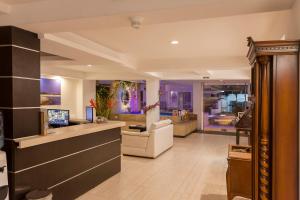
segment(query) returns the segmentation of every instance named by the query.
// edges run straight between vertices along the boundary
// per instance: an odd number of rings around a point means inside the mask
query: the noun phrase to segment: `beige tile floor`
[[[163,154],[156,159],[149,159],[125,156],[122,157],[122,170],[121,172],[80,197],[76,200],[226,200],[226,184],[225,177],[227,166],[227,152],[228,144],[234,144],[236,137],[230,136],[199,134],[195,133],[185,138],[174,138],[174,144],[173,148]],[[243,144],[247,144],[246,138],[241,138]]]

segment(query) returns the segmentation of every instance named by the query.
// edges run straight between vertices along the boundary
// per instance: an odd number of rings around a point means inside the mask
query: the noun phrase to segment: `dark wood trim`
[[[261,67],[261,78],[262,76],[261,84],[262,82],[261,91],[262,92],[261,99],[261,128],[260,126],[261,135],[259,138],[259,181],[260,185],[259,190],[259,194],[261,199],[268,200],[270,199],[271,187],[270,188],[271,182],[271,158],[270,139],[272,130],[271,129],[271,121],[270,117],[272,116],[271,101],[272,103],[271,93],[272,95],[271,80],[271,58],[267,56],[263,56],[258,58],[258,62],[260,63]]]
[[[53,200],[71,200],[75,199],[84,193],[90,190],[109,178],[115,175],[121,171],[121,157],[118,157],[118,158],[111,161],[94,169],[75,178],[70,180],[59,186],[52,189],[54,195]]]
[[[299,173],[299,134],[299,123],[299,98],[298,100],[299,92],[299,68],[295,67],[298,63],[298,58],[293,55],[280,55],[275,57],[277,61],[276,69],[276,73],[274,73],[274,80],[276,77],[276,85],[273,86],[277,90],[273,100],[274,106],[274,127],[272,143],[273,143],[272,167],[273,175],[273,199],[279,200],[284,198],[291,199],[299,199],[299,190],[298,192],[299,180],[298,181]]]
[[[120,163],[121,149],[121,142],[120,138],[121,132],[121,128],[116,128],[108,130],[97,132],[86,135],[76,137],[22,149],[18,149],[16,145],[12,142],[11,143],[9,156],[12,156],[13,164],[9,166],[9,177],[11,189],[11,196],[13,200],[20,200],[24,198],[25,191],[22,196],[19,191],[22,188],[36,189],[37,188],[48,188],[53,192],[54,198],[60,200],[60,197],[65,195],[66,200],[77,197],[103,181],[121,171]],[[62,188],[68,188],[68,195]],[[83,181],[78,184],[79,179]],[[93,176],[89,174],[94,174]]]
[[[284,199],[295,200],[299,199],[299,101],[299,55],[300,41],[280,41],[256,42],[249,38],[249,47],[248,58],[253,67],[252,70],[252,90],[254,105],[254,110],[253,133],[252,137],[253,143],[252,165],[253,177],[253,200],[280,200]]]
[[[4,134],[5,138],[9,139],[13,139],[30,136],[36,135],[40,133],[40,127],[39,122],[40,116],[39,111],[40,113],[40,108],[28,108],[24,109],[0,109],[1,110],[3,114],[4,128]]]
[[[48,188],[72,177],[76,176],[81,173],[85,171],[108,161],[119,156],[120,156],[120,141],[115,141],[115,142],[79,153],[71,156],[66,157],[47,163],[22,171],[15,173],[11,173],[9,174],[15,177],[16,188],[25,184],[33,188]]]
[[[259,168],[258,164],[259,154],[259,148],[258,146],[259,142],[258,140],[260,136],[260,131],[259,133],[260,125],[260,106],[261,106],[258,102],[260,101],[261,95],[260,90],[259,92],[258,88],[261,88],[261,74],[259,68],[259,64],[257,63],[255,64],[254,65],[254,75],[253,73],[255,83],[253,90],[254,92],[253,94],[255,98],[254,99],[254,111],[255,115],[253,117],[253,126],[254,128],[252,134],[252,140],[253,142],[252,147],[252,151],[253,173],[253,180],[252,178],[253,184],[253,199],[258,200],[259,194],[258,187],[254,187],[259,185]]]
[[[0,97],[0,107],[40,107],[40,84],[39,80],[22,79],[18,78],[13,78],[7,77],[9,78],[0,78],[0,91],[1,91],[5,94],[6,94],[4,98]]]
[[[11,44],[26,48],[32,49],[38,51],[40,51],[40,43],[38,38],[38,34],[16,27],[12,26],[0,26],[0,31],[1,35],[0,40],[0,45],[7,45]]]
[[[68,155],[93,147],[114,141],[120,139],[120,128],[115,128],[117,129],[112,129],[99,132],[92,133],[87,135],[75,137],[67,139],[35,146],[27,148],[21,149],[17,148],[16,144],[12,144],[15,146],[13,148],[16,159],[13,166],[9,170],[14,172],[22,170],[43,163]],[[48,150],[51,149],[51,151]]]

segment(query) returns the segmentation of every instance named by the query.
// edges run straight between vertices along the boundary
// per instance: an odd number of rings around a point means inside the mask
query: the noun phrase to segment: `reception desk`
[[[52,191],[54,200],[72,200],[86,192],[117,173],[121,171],[120,142],[121,127],[125,126],[125,122],[110,121],[102,124],[85,124],[55,129],[50,129],[51,134],[44,136],[39,135],[16,139],[12,140],[10,149],[9,156],[13,157],[14,162],[9,167],[10,192],[12,199],[23,199],[25,193],[35,188],[48,189]]]

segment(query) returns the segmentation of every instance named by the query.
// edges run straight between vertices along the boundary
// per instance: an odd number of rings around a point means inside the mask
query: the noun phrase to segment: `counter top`
[[[230,152],[228,158],[230,159],[234,158],[235,159],[247,160],[251,161],[251,153],[237,152]]]
[[[48,132],[49,134],[44,136],[40,135],[38,135],[27,137],[16,139],[14,139],[14,142],[18,143],[18,148],[21,148],[20,149],[38,145],[56,141],[70,138],[89,134],[102,131],[121,127],[126,126],[126,122],[116,121],[107,121],[109,122],[99,124],[95,123],[77,125],[73,126],[59,128],[53,129],[49,129]]]
[[[251,147],[249,146],[232,145],[229,145],[228,158],[229,159],[233,159],[231,158],[236,159],[247,160],[251,161],[252,154],[251,153],[251,152],[244,151],[250,148],[251,150]]]

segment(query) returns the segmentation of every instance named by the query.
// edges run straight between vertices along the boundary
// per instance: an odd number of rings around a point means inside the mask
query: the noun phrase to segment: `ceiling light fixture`
[[[92,65],[90,64],[88,64],[87,67],[92,67]]]
[[[172,40],[170,43],[173,45],[175,45],[179,44],[179,41],[177,40]]]
[[[134,29],[138,29],[141,28],[142,24],[144,20],[144,17],[140,16],[131,16],[129,19],[131,23],[131,25]]]

